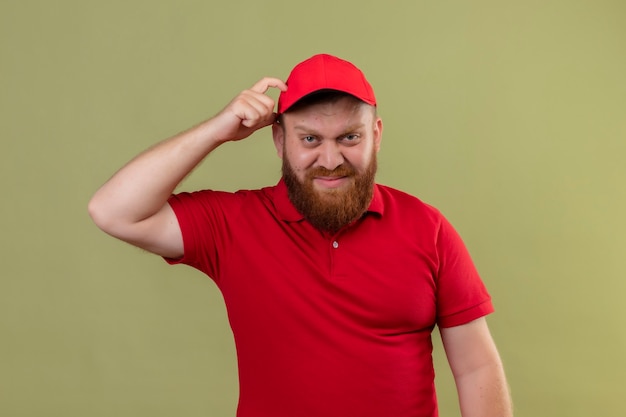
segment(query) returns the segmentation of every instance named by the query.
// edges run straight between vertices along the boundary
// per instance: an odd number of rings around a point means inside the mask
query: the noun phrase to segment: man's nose
[[[318,159],[318,164],[323,167],[329,170],[333,170],[339,166],[344,163],[345,160],[339,145],[334,141],[328,141],[323,143],[320,147],[320,153]]]

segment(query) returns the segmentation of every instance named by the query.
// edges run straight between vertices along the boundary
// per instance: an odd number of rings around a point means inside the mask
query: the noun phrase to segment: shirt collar
[[[293,205],[289,199],[286,185],[282,177],[274,189],[274,195],[273,199],[278,215],[282,220],[290,222],[300,221],[304,218]],[[373,197],[367,210],[367,212],[375,213],[381,216],[384,214],[384,204],[378,184],[375,183]]]

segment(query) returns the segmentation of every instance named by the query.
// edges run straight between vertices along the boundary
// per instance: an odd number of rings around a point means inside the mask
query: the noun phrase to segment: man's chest
[[[230,312],[235,317],[263,312],[281,317],[285,315],[297,316],[302,321],[316,320],[320,317],[360,331],[367,331],[382,334],[396,334],[429,329],[434,325],[436,316],[436,281],[437,261],[434,246],[426,239],[390,231],[373,234],[371,230],[356,229],[330,236],[305,232],[296,228],[296,230],[275,230],[271,233],[253,235],[246,244],[229,250],[222,268],[223,274],[220,285]]]

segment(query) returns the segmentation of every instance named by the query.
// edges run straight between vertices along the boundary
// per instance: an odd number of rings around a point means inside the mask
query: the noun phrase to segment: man
[[[377,114],[375,94],[362,72],[351,63],[323,53],[300,63],[292,71],[286,83],[276,78],[265,78],[241,93],[216,116],[142,153],[113,176],[92,198],[89,208],[94,222],[108,234],[164,257],[170,263],[186,263],[206,273],[216,282],[224,297],[237,349],[240,386],[238,417],[437,417],[432,359],[431,331],[438,324],[457,387],[463,417],[511,417],[511,406],[502,366],[484,317],[493,311],[491,300],[458,234],[436,209],[407,194],[375,183],[376,156],[381,144],[383,125]],[[276,186],[234,193],[211,191],[171,195],[182,179],[213,150],[225,142],[243,140],[259,129],[271,125],[277,153],[283,162],[283,177]],[[265,94],[272,87],[280,90],[276,114],[273,100]]]

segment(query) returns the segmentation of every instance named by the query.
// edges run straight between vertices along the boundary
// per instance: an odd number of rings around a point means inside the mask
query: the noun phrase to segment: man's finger
[[[269,77],[265,77],[260,80],[251,87],[251,90],[259,93],[263,94],[268,91],[269,88],[276,88],[282,91],[287,91],[287,85],[281,80],[277,78]]]
[[[242,125],[249,128],[254,128],[256,131],[267,126],[271,125],[275,122],[276,118],[276,113],[272,113],[271,115],[256,120],[252,120],[248,119],[242,121]]]

